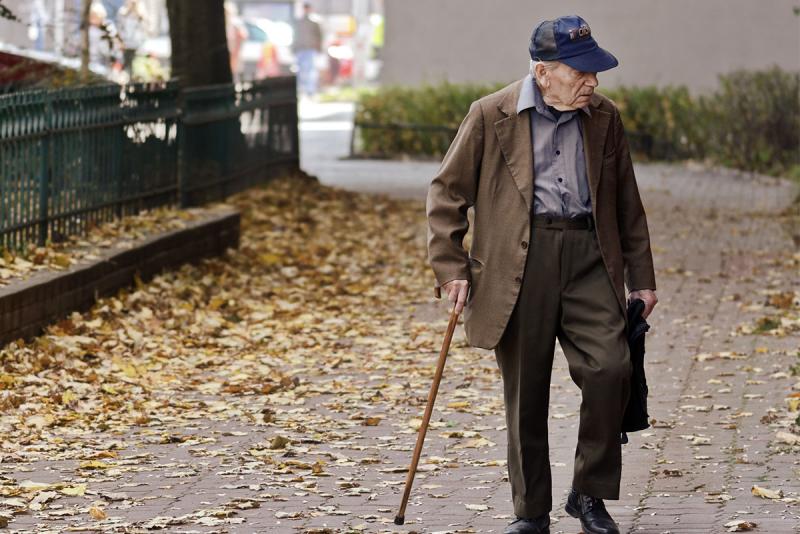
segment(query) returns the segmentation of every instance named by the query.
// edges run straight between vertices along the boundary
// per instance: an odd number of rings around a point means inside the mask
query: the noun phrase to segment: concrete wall
[[[12,13],[20,19],[20,22],[10,21],[4,19],[0,19],[0,43],[6,43],[21,47],[31,47],[32,45],[28,35],[27,25],[29,18],[30,6],[28,6],[24,0],[4,0],[3,4],[10,9]]]
[[[456,82],[483,82],[510,81],[526,75],[529,58],[527,48],[532,30],[541,20],[575,12],[587,20],[598,43],[621,61],[618,67],[598,75],[602,86],[684,84],[697,91],[716,88],[718,75],[739,68],[759,68],[775,63],[786,69],[800,70],[800,16],[794,12],[800,8],[798,0],[547,0],[389,0],[385,2],[386,26],[382,82],[408,85],[445,80]]]

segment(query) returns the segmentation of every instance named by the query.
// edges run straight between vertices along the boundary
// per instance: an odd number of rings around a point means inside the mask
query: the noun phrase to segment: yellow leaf
[[[57,253],[52,256],[52,263],[53,263],[61,267],[65,268],[69,267],[71,262],[69,257],[66,254]]]
[[[777,491],[765,488],[755,485],[753,485],[751,489],[751,493],[756,496],[763,498],[770,499],[780,499],[784,496],[782,490],[777,490]]]
[[[70,496],[84,496],[86,488],[86,484],[77,484],[75,485],[62,488],[59,490],[62,494]]]
[[[14,376],[7,374],[0,374],[0,390],[6,389],[10,389],[14,384],[16,380]]]
[[[282,260],[281,256],[271,253],[264,253],[259,256],[260,261],[265,265],[271,266],[279,264]]]
[[[800,445],[800,435],[789,432],[780,431],[776,433],[776,437],[779,442],[784,443],[791,445]]]
[[[83,469],[106,469],[111,466],[107,463],[99,460],[91,460],[85,461],[80,463],[79,467]]]
[[[275,436],[270,443],[270,449],[282,449],[286,447],[290,440],[283,436]]]
[[[89,509],[89,513],[92,517],[93,518],[97,520],[103,520],[107,518],[107,514],[101,509],[95,506],[93,506]]]
[[[20,483],[19,482],[19,487],[25,490],[30,491],[39,491],[50,488],[53,485],[46,483],[40,483],[29,480],[26,480]]]
[[[227,300],[219,297],[213,297],[210,301],[208,307],[208,308],[212,310],[216,310],[220,308],[221,306],[225,304],[226,301]]]
[[[478,448],[491,447],[495,446],[495,443],[483,437],[471,439],[464,443],[456,445],[452,448],[458,449],[469,448]]]

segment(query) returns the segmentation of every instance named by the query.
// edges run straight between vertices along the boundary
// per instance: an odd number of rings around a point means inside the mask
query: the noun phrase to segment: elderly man
[[[579,16],[567,16],[539,23],[530,39],[531,74],[473,103],[429,188],[427,202],[429,259],[436,278],[436,296],[443,287],[457,312],[463,309],[467,339],[471,345],[494,350],[503,381],[508,443],[508,470],[516,519],[505,532],[548,533],[552,503],[547,424],[551,372],[556,338],[565,352],[571,377],[583,393],[571,491],[566,502],[566,511],[580,520],[585,533],[616,533],[619,529],[604,507],[603,499],[618,499],[621,474],[621,423],[630,391],[631,362],[627,341],[626,303],[638,297],[645,302],[645,318],[657,303],[655,279],[647,225],[620,116],[613,102],[593,90],[598,84],[596,73],[618,66],[617,58],[598,46],[587,23]],[[469,253],[462,246],[468,227],[467,209],[474,208],[473,238]],[[626,299],[624,283],[631,292]]]

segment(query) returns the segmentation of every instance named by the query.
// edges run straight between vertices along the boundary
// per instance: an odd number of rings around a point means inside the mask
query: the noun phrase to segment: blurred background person
[[[226,30],[230,59],[231,70],[235,81],[240,80],[242,74],[240,57],[243,44],[248,38],[248,31],[241,17],[239,16],[238,9],[232,1],[226,1],[224,4]]]
[[[120,72],[122,64],[121,43],[115,24],[108,18],[107,11],[102,2],[96,1],[91,4],[89,12],[89,61],[111,71]]]
[[[34,50],[40,51],[45,50],[45,30],[50,22],[50,16],[44,4],[43,0],[34,0],[30,5],[30,9],[28,31],[28,37],[33,43]]]
[[[140,0],[126,0],[123,6],[119,9],[116,17],[117,25],[123,48],[122,56],[124,69],[132,76],[133,74],[133,64],[137,51],[146,39],[147,17],[146,5]]]
[[[316,67],[316,54],[322,50],[322,32],[320,24],[312,19],[313,8],[307,1],[303,6],[303,16],[296,21],[294,44],[294,51],[297,59],[298,69],[298,89],[301,94],[312,98],[317,92],[318,74]]]

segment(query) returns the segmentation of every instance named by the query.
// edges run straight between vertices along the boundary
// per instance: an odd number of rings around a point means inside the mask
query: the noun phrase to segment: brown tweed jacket
[[[534,182],[529,113],[516,114],[516,105],[524,78],[473,102],[429,187],[426,206],[428,221],[428,258],[436,279],[435,291],[438,298],[441,285],[457,278],[472,282],[464,311],[464,322],[468,342],[474,346],[490,349],[497,345],[515,305],[521,284],[530,238],[530,218]],[[618,110],[610,99],[595,92],[591,100],[591,118],[582,113],[583,137],[593,216],[603,259],[624,316],[627,305],[624,284],[629,290],[656,289],[648,227],[635,178],[628,145]],[[463,240],[469,228],[467,213],[470,206],[475,210],[470,251],[464,249]]]

